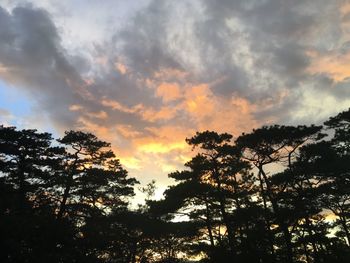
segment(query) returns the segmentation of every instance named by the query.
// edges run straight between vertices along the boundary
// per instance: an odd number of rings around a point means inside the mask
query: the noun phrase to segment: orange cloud
[[[75,112],[80,112],[83,114],[81,115],[87,116],[91,118],[101,119],[104,120],[108,118],[108,116],[106,112],[104,111],[93,112],[85,111],[83,113],[84,107],[81,105],[77,104],[73,104],[69,106],[69,110]]]
[[[104,120],[108,118],[108,116],[106,112],[104,111],[101,111],[97,112],[87,112],[86,115],[93,118],[102,119]]]
[[[330,52],[326,54],[322,54],[312,50],[307,53],[312,60],[310,65],[307,71],[312,74],[326,74],[332,78],[336,82],[340,82],[349,77],[350,77],[350,52],[344,54],[340,54],[336,52]]]
[[[159,71],[154,78],[139,80],[144,87],[153,91],[155,96],[161,98],[161,104],[157,106],[140,104],[129,106],[125,105],[118,101],[105,97],[100,101],[101,105],[110,109],[133,114],[149,125],[136,128],[129,124],[114,124],[107,126],[96,124],[91,118],[108,120],[109,116],[105,111],[93,112],[84,112],[82,105],[71,105],[69,110],[81,113],[79,120],[79,129],[91,131],[101,138],[112,143],[113,148],[121,162],[128,169],[137,175],[138,179],[146,181],[148,177],[140,171],[152,171],[154,177],[164,183],[170,183],[170,179],[166,178],[168,173],[182,167],[194,154],[184,139],[194,135],[196,131],[213,130],[220,132],[228,132],[238,135],[240,132],[250,130],[258,125],[253,117],[256,107],[247,100],[240,97],[220,97],[213,94],[210,83],[191,83],[185,79],[189,76],[180,71]],[[176,75],[180,80],[174,79]],[[112,115],[114,111],[108,112]]]
[[[201,118],[207,115],[211,115],[213,113],[214,109],[212,93],[211,92],[208,85],[204,84],[201,84],[201,85],[190,87],[186,89],[186,97],[184,106],[186,111],[190,113],[193,116],[197,118]]]
[[[152,122],[160,121],[165,120],[169,120],[176,116],[177,109],[174,107],[169,107],[166,106],[162,107],[158,110],[151,108],[146,109],[148,108],[143,109],[140,113],[142,117],[142,119]]]
[[[162,83],[157,87],[156,94],[157,96],[162,98],[164,102],[169,102],[178,99],[182,97],[179,85],[175,83],[171,83],[165,82],[163,83]]]
[[[179,106],[179,110],[183,110],[191,118],[193,129],[198,130],[215,130],[219,132],[230,132],[236,134],[257,126],[257,123],[254,119],[253,114],[257,107],[253,105],[247,100],[240,97],[235,97],[229,98],[215,96],[212,92],[208,84],[199,84],[201,85],[187,86],[186,89],[184,101]]]
[[[116,130],[124,137],[130,139],[136,138],[141,136],[142,134],[141,132],[135,131],[131,125],[117,125]]]
[[[311,60],[311,64],[308,69],[308,72],[315,74],[326,74],[330,77],[336,82],[340,82],[349,77],[350,77],[350,52],[345,53],[339,52],[339,48],[342,44],[347,43],[350,37],[350,3],[347,1],[341,1],[338,7],[339,11],[340,24],[339,25],[341,34],[338,40],[339,46],[334,48],[334,49],[323,54],[314,50],[309,50],[307,54]]]
[[[350,37],[350,3],[346,3],[345,5],[341,7],[342,21],[341,19],[340,27],[342,31],[343,37],[343,38],[346,42]]]
[[[210,115],[205,116],[205,118],[200,119],[198,126],[199,130],[214,130],[218,132],[228,132],[238,136],[241,132],[250,130],[258,125],[257,121],[254,119],[253,114],[256,110],[256,106],[251,104],[245,99],[237,97],[233,97],[230,99],[219,98],[215,97],[213,101],[213,109]]]
[[[195,130],[191,129],[190,129],[176,125],[172,124],[174,125],[166,125],[159,127],[146,127],[145,130],[151,133],[153,136],[158,138],[166,142],[166,141],[170,141],[170,142],[174,141],[183,140],[184,141],[186,137],[190,134],[195,132]]]
[[[176,80],[181,80],[186,79],[189,75],[189,73],[187,72],[176,69],[162,69],[154,73],[154,76],[153,76],[155,80],[159,80],[163,81],[168,82]]]
[[[100,138],[110,142],[115,140],[113,137],[113,131],[109,128],[95,123],[82,116],[78,118],[78,125],[77,129],[94,133],[96,136]]]
[[[119,73],[123,74],[123,75],[127,73],[127,68],[124,64],[120,63],[118,63],[118,62],[114,64],[115,68]]]
[[[122,166],[123,164],[126,168],[136,170],[140,170],[142,167],[141,162],[142,161],[134,157],[124,157],[120,160],[122,164]]]
[[[7,68],[3,65],[0,63],[0,74],[3,73],[8,73],[8,68]]]
[[[132,107],[128,107],[124,105],[123,105],[117,101],[104,98],[101,102],[102,105],[108,107],[112,108],[114,110],[118,110],[127,113],[135,113],[143,109],[143,105],[141,104],[137,104],[137,105]]]
[[[184,142],[163,143],[153,141],[153,140],[148,141],[150,142],[145,142],[139,146],[138,145],[138,150],[145,153],[166,153],[170,152],[174,150],[183,149],[187,147],[186,143]]]
[[[350,13],[350,3],[348,2],[344,2],[340,7],[340,11],[343,16],[344,16]]]
[[[89,86],[93,85],[95,82],[96,81],[92,78],[85,78],[83,79],[86,85]]]
[[[100,56],[95,58],[95,63],[102,66],[106,67],[108,63],[108,59],[107,56]]]
[[[70,105],[69,108],[70,111],[79,111],[83,109],[83,106],[76,104],[72,104],[74,105]]]
[[[144,120],[151,122],[159,121],[164,120],[168,120],[172,118],[176,115],[176,108],[172,107],[165,106],[160,108],[159,110],[155,109],[152,107],[147,107],[141,104],[138,104],[132,107],[128,107],[116,101],[107,99],[102,99],[101,104],[114,110],[118,110],[126,113],[130,113],[135,114],[139,116]]]
[[[137,148],[140,152],[149,153],[168,153],[172,151],[178,150],[182,151],[189,147],[186,145],[185,139],[188,135],[192,133],[192,131],[177,126],[169,125],[170,126],[154,127],[148,127],[144,129],[151,134],[146,137],[139,138],[134,141]]]

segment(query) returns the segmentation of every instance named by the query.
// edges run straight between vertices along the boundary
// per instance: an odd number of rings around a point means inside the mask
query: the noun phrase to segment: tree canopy
[[[169,174],[175,183],[168,187],[159,201],[152,198],[156,185],[154,181],[139,189],[146,194],[145,204],[134,209],[130,205],[138,181],[130,176],[112,150],[111,145],[90,133],[81,131],[67,131],[62,138],[55,140],[51,134],[31,129],[20,130],[15,127],[0,126],[0,200],[1,262],[115,262],[126,263],[177,262],[302,263],[341,263],[350,262],[350,109],[328,119],[323,125],[282,126],[278,125],[264,126],[234,138],[231,134],[212,131],[198,132],[185,140],[194,152],[192,159],[184,164],[184,169]]]

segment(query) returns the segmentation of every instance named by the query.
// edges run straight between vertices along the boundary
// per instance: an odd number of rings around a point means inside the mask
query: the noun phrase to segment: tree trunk
[[[18,198],[19,209],[20,213],[23,213],[25,209],[26,197],[26,188],[25,181],[24,164],[24,158],[22,157],[20,157],[19,164],[19,166],[17,174],[19,182],[19,200]]]
[[[269,242],[270,250],[273,261],[274,262],[276,261],[275,257],[274,244],[274,236],[270,228],[270,222],[266,215],[265,218],[265,227],[268,234],[268,238]],[[260,168],[259,169],[258,175],[261,194],[263,200],[264,210],[266,214],[268,213],[268,209],[267,205],[266,196],[263,184],[263,180],[262,180]]]
[[[208,204],[207,199],[205,199],[206,213],[206,223],[209,237],[211,246],[212,246],[213,249],[215,246],[214,240],[212,232],[210,216],[210,213]]]
[[[339,216],[340,218],[341,224],[346,235],[347,243],[348,246],[350,246],[350,233],[348,227],[346,223],[346,218],[343,216]]]
[[[222,218],[224,223],[226,227],[229,245],[230,247],[230,252],[233,256],[234,246],[235,248],[233,236],[233,231],[230,224],[226,210],[225,205],[225,199],[223,196],[221,187],[221,183],[218,177],[219,176],[216,176],[216,180],[218,185],[219,206]]]
[[[281,217],[278,204],[274,198],[273,199],[271,187],[266,174],[262,168],[261,164],[258,168],[261,172],[262,177],[263,176],[266,186],[266,192],[269,198],[272,205],[273,211],[276,216],[277,221],[279,225],[280,230],[282,231],[287,251],[287,261],[288,263],[292,263],[294,262],[293,257],[293,248],[291,240],[291,236],[287,226],[284,221]]]
[[[66,206],[67,200],[69,196],[71,185],[73,180],[73,176],[71,175],[70,174],[64,191],[64,192],[62,200],[60,204],[59,210],[57,216],[58,219],[62,218],[64,213],[66,210]]]
[[[69,197],[70,189],[73,183],[73,177],[76,172],[77,168],[76,166],[78,161],[79,156],[78,155],[80,151],[78,151],[74,154],[75,158],[70,168],[67,176],[68,176],[66,185],[61,203],[59,209],[57,216],[58,219],[62,218],[64,213],[66,210],[66,205],[68,197]]]

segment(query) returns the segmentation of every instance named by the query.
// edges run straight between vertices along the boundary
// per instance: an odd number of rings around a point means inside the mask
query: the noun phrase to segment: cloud
[[[123,163],[134,173],[145,180],[155,176],[164,184],[169,182],[163,174],[178,168],[190,155],[190,148],[185,145],[184,139],[193,135],[197,130],[216,130],[220,132],[230,132],[236,135],[263,124],[282,123],[304,123],[319,122],[336,111],[344,109],[349,106],[350,25],[349,21],[350,7],[346,2],[321,0],[291,1],[268,0],[264,1],[212,0],[157,1],[151,0],[136,4],[106,1],[100,6],[100,1],[76,1],[58,4],[43,0],[30,4],[7,3],[6,8],[0,8],[0,79],[6,83],[8,89],[16,89],[21,97],[31,101],[34,116],[42,122],[50,123],[59,131],[75,128],[91,131],[113,144]],[[10,120],[13,115],[10,108],[4,108],[0,118]]]
[[[181,90],[178,84],[177,83],[173,83],[163,82],[165,83],[161,83],[157,88],[156,93],[157,96],[161,97],[164,102],[169,102],[178,99],[182,97],[181,92]]]
[[[309,54],[312,59],[312,64],[308,67],[308,71],[312,74],[324,74],[330,77],[333,81],[337,82],[341,82],[350,77],[350,42],[343,44],[343,47],[337,50],[332,50],[328,52],[323,52],[323,53],[315,51],[309,51]]]
[[[10,13],[0,7],[0,60],[2,67],[7,69],[0,72],[0,76],[4,81],[21,89],[21,92],[33,98],[39,109],[45,113],[42,115],[54,118],[56,123],[64,126],[68,126],[74,122],[68,109],[68,105],[82,101],[84,96],[86,95],[81,78],[79,74],[68,60],[66,52],[60,44],[60,38],[56,28],[47,12],[43,10],[23,7],[14,8]]]
[[[10,123],[14,118],[14,117],[8,110],[0,108],[0,122],[2,125],[11,126]]]

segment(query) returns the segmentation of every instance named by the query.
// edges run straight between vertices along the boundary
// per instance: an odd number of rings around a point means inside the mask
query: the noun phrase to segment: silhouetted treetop
[[[62,138],[55,141],[51,134],[31,129],[18,130],[14,127],[0,126],[0,232],[0,262],[45,262],[156,263],[185,262],[218,263],[222,262],[263,263],[350,263],[350,109],[330,118],[324,123],[325,127],[312,125],[286,126],[280,125],[264,126],[242,135],[235,139],[230,134],[211,131],[198,132],[186,141],[193,151],[193,157],[179,170],[167,175],[174,180],[174,184],[168,187],[160,200],[152,200],[156,187],[155,181],[137,189],[146,195],[145,202],[137,207],[130,206],[137,180],[129,176],[112,149],[110,143],[101,140],[91,133],[80,131],[67,131]]]

